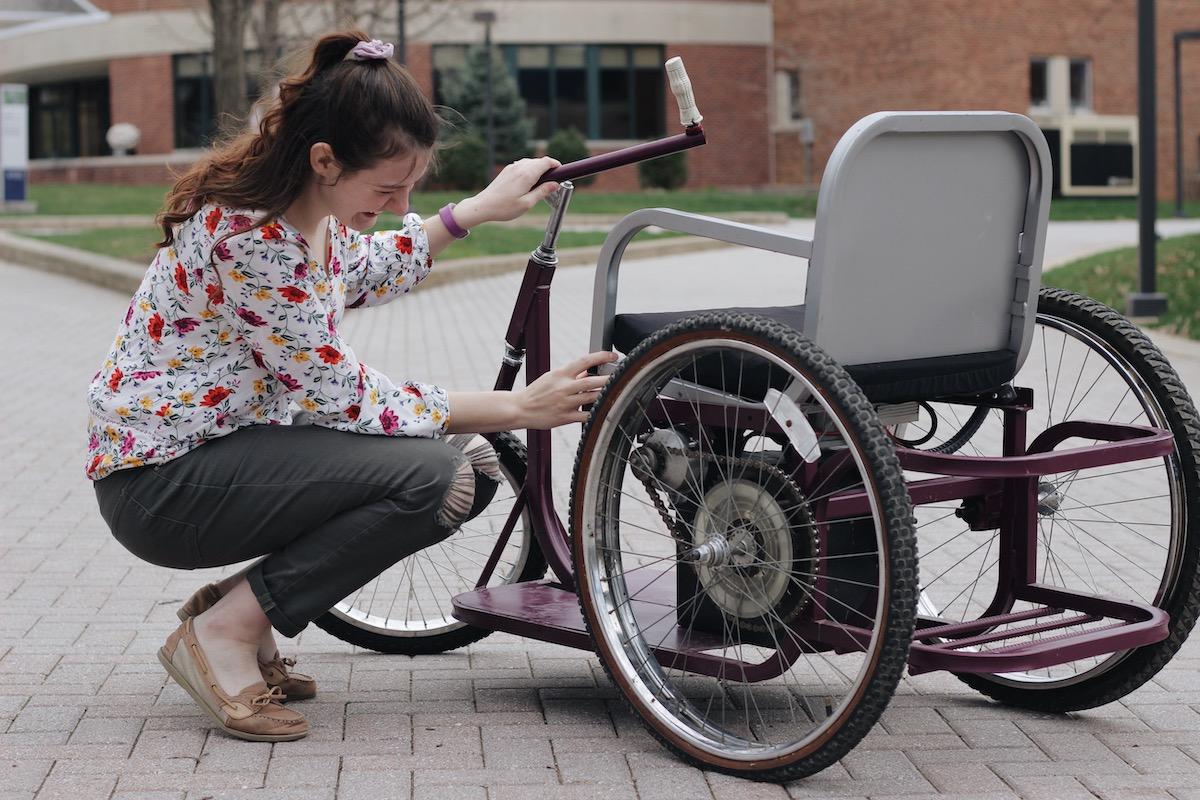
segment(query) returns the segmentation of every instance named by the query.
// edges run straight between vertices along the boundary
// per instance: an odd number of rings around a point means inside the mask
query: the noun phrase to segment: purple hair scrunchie
[[[371,60],[387,60],[393,57],[394,49],[393,44],[374,39],[369,41],[360,41],[345,55],[344,60],[366,61]]]

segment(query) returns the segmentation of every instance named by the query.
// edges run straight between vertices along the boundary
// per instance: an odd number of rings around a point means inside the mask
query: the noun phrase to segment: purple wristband
[[[438,213],[439,217],[447,230],[455,239],[463,239],[469,235],[469,230],[463,229],[456,221],[453,216],[454,203],[449,203],[441,208]]]

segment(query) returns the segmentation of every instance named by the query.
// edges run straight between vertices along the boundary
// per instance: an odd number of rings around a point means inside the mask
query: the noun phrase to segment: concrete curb
[[[140,284],[146,269],[144,265],[0,231],[0,258],[29,267],[62,274],[126,294],[132,294]],[[458,282],[523,270],[528,260],[528,253],[511,254],[436,261],[434,270],[421,285],[427,286],[443,286]],[[659,240],[633,241],[624,252],[627,259],[650,258],[696,252],[730,246],[723,242],[692,237],[673,237]],[[596,265],[601,246],[559,249],[559,267]]]

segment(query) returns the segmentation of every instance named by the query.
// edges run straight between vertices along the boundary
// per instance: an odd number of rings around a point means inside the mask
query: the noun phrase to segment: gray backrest
[[[1023,362],[1033,330],[1050,196],[1050,159],[1044,137],[1034,123],[1022,115],[1000,112],[883,112],[864,117],[845,134],[831,155],[821,184],[806,295],[805,334],[845,365],[862,364],[1013,349]]]

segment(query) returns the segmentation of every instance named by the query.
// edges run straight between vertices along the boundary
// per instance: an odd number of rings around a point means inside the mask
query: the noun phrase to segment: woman
[[[383,304],[408,291],[429,273],[433,256],[479,223],[517,218],[558,186],[534,183],[556,160],[525,159],[506,167],[485,190],[425,221],[407,212],[410,192],[429,166],[439,126],[435,111],[405,70],[390,61],[391,46],[348,31],[319,40],[306,71],[285,81],[256,131],[219,148],[175,183],[160,218],[165,237],[118,330],[112,349],[89,388],[89,477],[93,480],[101,512],[116,538],[135,555],[158,565],[188,569],[226,565],[264,556],[245,571],[198,590],[178,612],[184,621],[158,653],[167,671],[227,733],[251,740],[282,741],[306,736],[309,723],[283,700],[314,696],[316,683],[279,656],[271,628],[291,637],[335,603],[410,553],[444,539],[491,498],[499,476],[493,458],[472,462],[442,435],[555,426],[583,420],[605,379],[586,375],[587,368],[612,359],[610,353],[592,353],[513,392],[451,392],[427,383],[393,380],[359,361],[338,332],[344,308]],[[384,210],[403,217],[401,230],[364,235]],[[293,424],[289,401],[303,408],[308,425]]]

